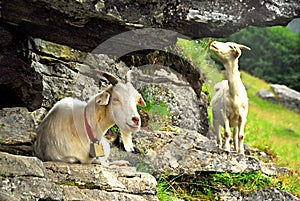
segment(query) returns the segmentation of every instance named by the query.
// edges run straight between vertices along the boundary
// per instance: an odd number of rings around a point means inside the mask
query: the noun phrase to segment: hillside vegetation
[[[268,89],[270,84],[249,74],[242,71],[241,75],[243,82],[247,87],[247,91],[249,100],[249,110],[248,119],[245,130],[245,143],[249,146],[265,152],[271,156],[273,162],[282,167],[287,167],[293,171],[292,175],[287,174],[278,176],[277,179],[282,184],[282,188],[300,197],[300,181],[299,177],[300,173],[300,115],[287,109],[282,106],[268,102],[257,97],[256,92],[261,89]],[[218,65],[210,58],[208,47],[211,39],[206,39],[199,41],[190,41],[179,39],[177,45],[178,50],[181,54],[192,62],[195,66],[199,66],[206,81],[203,87],[203,91],[207,93],[210,100],[211,98],[214,84],[223,79],[224,79],[223,74],[214,66]],[[209,108],[209,117],[211,121],[211,108]],[[160,185],[165,184],[166,183],[161,181]],[[244,60],[243,55],[239,60]]]
[[[247,45],[247,46],[251,47],[252,51],[244,52],[244,58],[240,60],[241,69],[246,71],[257,77],[261,78],[268,82],[273,83],[284,84],[293,89],[300,91],[300,51],[300,34],[294,33],[287,27],[277,26],[272,27],[262,28],[252,27],[248,27],[230,36],[228,40]]]

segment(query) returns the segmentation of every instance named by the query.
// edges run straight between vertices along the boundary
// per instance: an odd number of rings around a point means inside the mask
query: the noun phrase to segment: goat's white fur
[[[224,43],[215,41],[209,46],[212,51],[223,64],[226,70],[226,76],[227,80],[224,80],[216,84],[214,88],[214,95],[212,99],[212,106],[213,120],[214,132],[217,137],[217,141],[221,149],[222,146],[222,139],[220,131],[220,126],[224,127],[225,137],[225,141],[224,148],[226,151],[230,151],[230,128],[233,127],[233,134],[234,150],[239,153],[244,154],[244,129],[246,121],[248,110],[248,102],[247,93],[245,88],[242,82],[238,68],[238,59],[241,54],[241,49],[245,49],[250,50],[250,48],[243,45],[238,44],[230,42]]]
[[[144,106],[145,103],[141,96],[132,85],[131,83],[125,83],[118,82],[117,84],[108,86],[105,90],[91,98],[88,103],[72,98],[65,98],[56,103],[38,127],[37,132],[37,138],[34,144],[34,151],[35,155],[44,161],[62,161],[72,163],[76,162],[85,163],[91,163],[94,159],[89,156],[90,146],[90,140],[87,134],[84,118],[84,110],[86,110],[86,116],[93,133],[97,139],[105,140],[103,137],[109,128],[116,124],[120,129],[122,138],[126,151],[133,151],[134,148],[131,137],[131,133],[140,129],[141,122],[140,117],[137,111],[136,105]],[[102,141],[103,146],[107,146],[107,141]],[[104,154],[109,154],[109,152]]]

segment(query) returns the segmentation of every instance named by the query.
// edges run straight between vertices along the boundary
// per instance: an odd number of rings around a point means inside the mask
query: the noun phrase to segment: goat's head
[[[214,41],[210,45],[210,49],[217,57],[222,63],[225,63],[233,61],[237,59],[241,56],[241,51],[242,49],[251,50],[250,48],[244,45],[239,44],[231,42],[226,42],[226,43]]]
[[[107,79],[113,86],[109,87],[103,92],[96,97],[96,102],[100,105],[107,105],[109,111],[115,123],[120,129],[121,131],[128,132],[138,131],[140,129],[141,123],[140,115],[138,114],[136,106],[144,106],[146,105],[142,97],[129,81],[123,83],[116,78],[112,75],[106,72],[96,70],[97,73],[99,73]]]

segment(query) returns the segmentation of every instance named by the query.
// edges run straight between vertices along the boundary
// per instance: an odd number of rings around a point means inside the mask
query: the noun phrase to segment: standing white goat
[[[56,103],[39,126],[37,130],[37,137],[34,146],[34,151],[35,155],[44,161],[62,161],[72,163],[78,162],[83,163],[91,163],[95,159],[97,150],[97,144],[101,143],[105,145],[107,142],[103,141],[103,137],[109,128],[116,124],[119,127],[126,152],[134,151],[132,140],[131,132],[138,131],[141,124],[140,117],[137,111],[136,105],[145,106],[144,100],[130,82],[124,83],[120,82],[117,78],[110,74],[102,71],[96,71],[103,76],[112,84],[104,90],[93,97],[87,103],[73,98],[65,98]]]
[[[244,154],[244,128],[248,111],[248,102],[247,93],[245,88],[242,82],[238,68],[238,59],[241,55],[241,49],[251,50],[250,48],[243,45],[238,44],[230,42],[224,43],[215,41],[211,43],[210,48],[211,50],[223,64],[226,70],[226,78],[229,80],[224,80],[216,84],[214,88],[214,95],[212,99],[213,124],[214,128],[214,132],[217,137],[217,141],[221,149],[222,146],[222,139],[220,131],[220,126],[224,127],[225,131],[225,143],[224,148],[226,151],[230,151],[230,127],[233,127],[233,132],[234,150],[239,153]]]

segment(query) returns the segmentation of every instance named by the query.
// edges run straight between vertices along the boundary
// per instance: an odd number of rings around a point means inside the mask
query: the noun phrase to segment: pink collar
[[[91,142],[96,143],[100,142],[99,141],[98,139],[94,137],[92,130],[87,120],[86,115],[86,108],[84,108],[84,116],[85,128],[89,138],[91,141]]]

